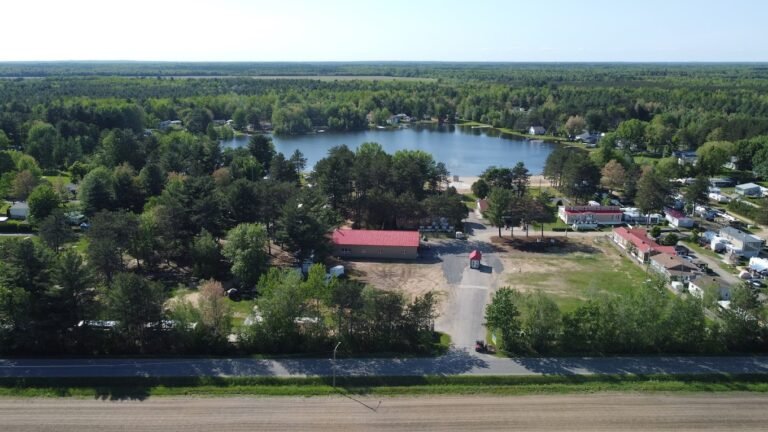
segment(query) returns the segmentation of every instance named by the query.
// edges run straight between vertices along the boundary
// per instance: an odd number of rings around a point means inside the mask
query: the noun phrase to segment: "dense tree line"
[[[592,297],[572,311],[562,312],[552,298],[541,292],[521,293],[508,287],[502,288],[494,294],[492,301],[487,307],[485,316],[488,327],[494,331],[501,345],[507,352],[522,354],[548,354],[559,353],[592,355],[686,353],[764,352],[768,347],[768,333],[761,323],[766,310],[757,299],[757,294],[747,286],[733,286],[731,306],[726,310],[718,310],[716,303],[717,297],[715,290],[706,292],[703,300],[690,295],[674,296],[665,289],[666,281],[660,280],[637,287],[629,295]],[[717,312],[716,319],[712,319],[713,314],[707,314],[707,308]]]

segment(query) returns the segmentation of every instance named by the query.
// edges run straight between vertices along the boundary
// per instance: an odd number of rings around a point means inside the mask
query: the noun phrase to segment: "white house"
[[[528,133],[531,135],[543,135],[546,133],[546,129],[544,127],[540,126],[531,126]]]
[[[724,227],[719,231],[718,236],[732,245],[731,252],[737,255],[749,258],[758,256],[763,246],[764,241],[758,237],[741,231],[732,227]]]
[[[745,184],[740,184],[735,187],[735,193],[743,196],[760,197],[762,194],[761,186],[754,183],[747,183]]]
[[[725,281],[718,277],[716,277],[701,275],[690,280],[688,286],[688,291],[694,296],[703,299],[706,290],[713,288],[717,290],[718,300],[725,301],[729,301],[731,298],[731,291],[730,286]]]
[[[8,213],[11,219],[17,219],[22,220],[26,219],[29,215],[29,205],[25,202],[21,201],[13,204],[9,209]]]
[[[665,219],[673,226],[679,228],[689,228],[693,227],[694,223],[693,219],[687,216],[683,212],[670,208],[665,208],[664,211],[665,215]]]
[[[560,206],[558,209],[558,217],[565,223],[569,225],[576,224],[621,225],[623,214],[619,206]]]

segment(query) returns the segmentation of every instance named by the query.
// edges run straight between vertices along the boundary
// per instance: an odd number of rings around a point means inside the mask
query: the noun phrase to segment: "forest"
[[[329,253],[328,232],[344,223],[360,228],[412,229],[441,217],[458,224],[467,211],[461,195],[448,186],[449,171],[428,154],[414,149],[388,154],[376,143],[366,143],[354,151],[340,145],[311,168],[299,152],[287,156],[276,152],[269,135],[312,133],[316,130],[350,131],[385,125],[392,114],[404,113],[416,121],[444,123],[469,122],[488,124],[510,133],[525,134],[530,126],[544,126],[548,138],[566,141],[584,131],[603,133],[599,146],[591,151],[563,145],[550,155],[544,173],[562,193],[580,203],[603,189],[636,201],[643,212],[663,208],[671,191],[669,179],[726,174],[745,179],[768,179],[768,69],[760,65],[563,64],[401,63],[302,64],[2,63],[0,71],[0,149],[0,195],[9,202],[27,201],[30,221],[1,223],[0,231],[37,234],[0,240],[0,352],[46,354],[315,352],[329,349],[331,334],[353,352],[409,351],[426,353],[432,349],[436,299],[428,296],[411,299],[346,280],[324,282],[319,267],[303,279],[274,265],[276,248],[288,254],[293,265],[309,258],[321,263]],[[528,175],[524,166],[488,168],[475,195],[491,197],[494,226],[509,225],[510,214],[521,220],[543,220],[550,211],[541,195],[533,198],[518,180]],[[258,311],[251,311],[254,324],[239,332],[235,344],[231,306],[222,294],[233,285],[257,297]],[[170,301],[175,289],[196,285],[201,299],[196,305]],[[237,134],[251,134],[248,147],[223,150],[218,140]],[[678,166],[673,151],[696,151],[698,166]],[[682,191],[692,204],[705,193],[699,186]],[[327,79],[352,76],[362,79]]]

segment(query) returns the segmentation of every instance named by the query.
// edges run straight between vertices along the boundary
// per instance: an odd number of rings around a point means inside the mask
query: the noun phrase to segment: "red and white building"
[[[646,230],[637,228],[631,229],[620,227],[614,229],[612,233],[612,239],[618,246],[627,251],[628,254],[643,263],[647,263],[650,257],[662,253],[668,254],[673,256],[677,255],[674,246],[662,246],[648,236]]]
[[[689,228],[693,227],[694,223],[693,219],[687,216],[682,212],[675,209],[669,208],[665,208],[664,212],[665,214],[665,218],[672,226],[680,228]]]
[[[564,222],[569,225],[576,224],[617,225],[622,224],[622,219],[623,213],[619,206],[560,206],[558,209],[558,217]]]
[[[417,259],[420,242],[419,232],[415,231],[358,230],[352,229],[339,229],[334,231],[332,238],[334,255],[343,258],[401,259]]]

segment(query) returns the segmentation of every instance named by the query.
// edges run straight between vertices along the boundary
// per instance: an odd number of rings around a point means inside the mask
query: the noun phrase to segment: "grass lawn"
[[[0,201],[0,216],[4,216],[7,215],[8,210],[10,207],[11,205],[12,204],[6,201]]]
[[[65,172],[60,172],[59,175],[55,176],[42,176],[44,179],[48,180],[51,184],[55,184],[59,183],[66,184],[71,183],[71,175]]]
[[[480,395],[587,394],[598,392],[642,392],[646,393],[669,392],[753,392],[768,393],[768,375],[749,375],[703,374],[699,375],[600,375],[582,376],[568,375],[546,376],[425,376],[403,377],[336,377],[337,388],[332,387],[330,377],[289,378],[264,377],[205,377],[159,378],[137,377],[73,378],[0,378],[0,397],[63,397],[96,398],[116,400],[166,396],[235,396],[250,395],[275,396],[390,395]]]
[[[524,292],[540,290],[551,296],[564,312],[572,311],[590,297],[601,294],[624,295],[643,284],[648,278],[645,268],[633,262],[609,244],[609,240],[604,240],[591,252],[573,252],[554,255],[538,253],[527,254],[521,262],[520,272],[516,274],[512,271],[508,280],[509,286]]]

